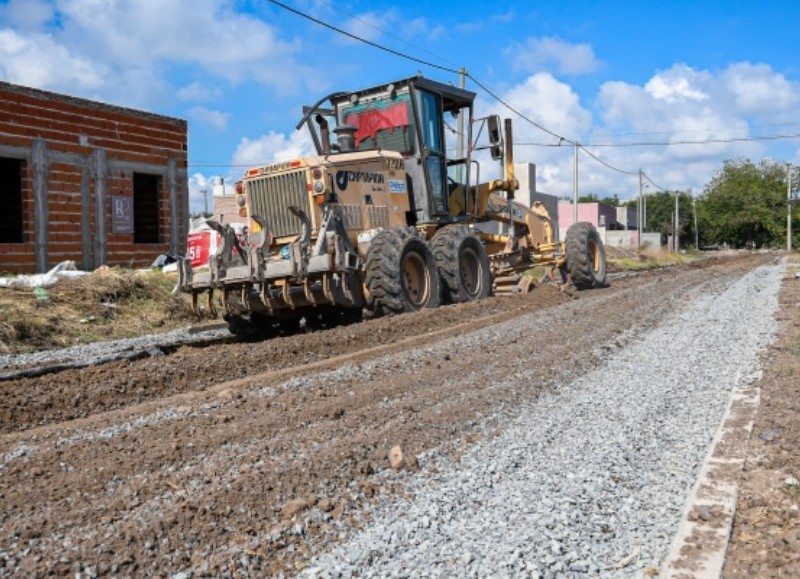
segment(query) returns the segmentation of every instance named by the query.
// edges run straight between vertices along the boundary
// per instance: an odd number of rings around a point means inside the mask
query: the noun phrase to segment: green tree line
[[[673,233],[676,196],[678,200],[679,224],[678,232],[681,246],[693,246],[697,240],[701,246],[726,244],[733,247],[785,247],[787,232],[787,185],[790,170],[794,192],[800,191],[800,172],[797,168],[767,160],[756,163],[747,159],[727,160],[714,174],[711,180],[697,196],[690,191],[668,191],[647,194],[645,231],[662,233],[662,242]],[[598,202],[610,205],[636,207],[638,199],[620,202],[616,195],[600,199],[593,195],[587,195],[579,200]],[[800,247],[800,202],[792,208],[792,247]]]

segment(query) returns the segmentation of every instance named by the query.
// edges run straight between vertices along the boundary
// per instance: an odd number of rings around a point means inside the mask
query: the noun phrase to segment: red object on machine
[[[345,120],[345,123],[356,127],[355,144],[358,147],[363,140],[369,138],[375,139],[379,130],[388,130],[392,132],[399,127],[407,127],[409,123],[408,116],[408,108],[406,103],[399,103],[384,109],[374,109],[348,115]]]

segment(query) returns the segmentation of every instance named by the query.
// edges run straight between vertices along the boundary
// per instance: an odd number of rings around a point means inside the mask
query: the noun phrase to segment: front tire
[[[491,295],[492,281],[489,260],[486,250],[480,240],[468,227],[461,225],[443,227],[434,236],[432,242],[434,256],[442,283],[442,292],[444,300],[449,303],[462,303],[483,298]]]
[[[569,227],[565,238],[567,262],[567,270],[573,282],[578,289],[590,289],[602,287],[606,284],[606,256],[604,247],[598,231],[592,224],[585,222],[578,222]]]
[[[437,274],[433,254],[425,241],[419,236],[414,228],[400,227],[382,231],[373,238],[366,256],[365,276],[366,292],[366,307],[374,316],[396,314],[438,307],[441,301],[439,278]]]

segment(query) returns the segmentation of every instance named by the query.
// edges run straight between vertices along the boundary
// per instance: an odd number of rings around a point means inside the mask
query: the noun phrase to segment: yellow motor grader
[[[208,222],[221,236],[220,250],[209,258],[208,267],[194,271],[188,258],[179,260],[179,289],[190,294],[196,310],[200,294],[207,294],[209,308],[214,309],[213,291],[221,292],[223,313],[233,333],[243,334],[296,328],[302,318],[309,325],[327,325],[368,315],[395,314],[484,298],[498,291],[520,291],[526,284],[521,272],[542,265],[554,283],[572,283],[580,289],[603,286],[606,278],[605,250],[596,229],[589,223],[574,223],[563,242],[558,242],[550,216],[542,203],[528,207],[513,200],[519,184],[514,177],[511,123],[495,116],[473,118],[475,93],[418,76],[363,90],[331,93],[305,110],[297,128],[307,125],[318,155],[250,168],[234,188],[239,214],[249,224],[238,237],[230,225]],[[476,153],[485,148],[498,164],[503,177],[482,182]],[[452,155],[454,138],[461,136],[467,144],[465,156]],[[452,125],[458,117],[466,120],[461,135]]]

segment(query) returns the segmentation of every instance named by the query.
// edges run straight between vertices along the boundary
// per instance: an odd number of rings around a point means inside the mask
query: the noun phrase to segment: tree
[[[703,243],[726,243],[736,247],[763,247],[767,246],[780,247],[786,242],[786,167],[766,159],[757,165],[748,159],[727,160],[706,186],[698,204],[699,229]]]
[[[599,203],[610,206],[616,207],[620,206],[620,201],[616,193],[612,196],[608,196],[601,198],[597,195],[593,193],[590,193],[586,195],[581,195],[578,199],[579,203]]]
[[[678,196],[679,221],[678,234],[681,246],[694,245],[694,238],[693,199],[689,193],[680,191],[660,191],[653,194],[648,194],[646,200],[646,225],[645,230],[651,232],[656,231],[662,233],[662,243],[666,243],[667,237],[673,234],[675,205],[675,196]]]

